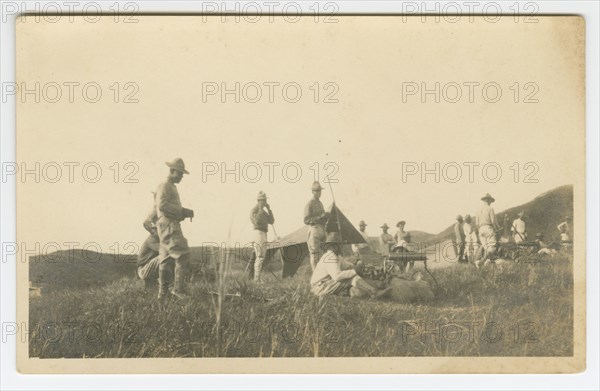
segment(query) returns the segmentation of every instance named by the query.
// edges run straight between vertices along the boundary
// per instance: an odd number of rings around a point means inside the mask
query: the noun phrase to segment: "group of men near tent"
[[[184,174],[189,174],[182,159],[178,158],[166,163],[169,168],[169,175],[158,187],[154,193],[154,206],[142,224],[150,234],[143,244],[138,255],[137,273],[147,286],[158,284],[158,299],[164,299],[170,294],[178,298],[187,297],[186,285],[190,252],[188,243],[182,232],[180,222],[188,218],[193,219],[194,211],[182,206],[176,185],[182,180]],[[329,216],[320,199],[323,188],[318,181],[311,186],[312,196],[304,208],[304,224],[309,225],[307,241],[312,275],[310,280],[311,290],[316,296],[338,295],[379,298],[387,294],[390,289],[376,289],[358,275],[357,266],[341,258],[342,239],[339,232],[326,232],[326,226]],[[500,227],[491,204],[496,200],[487,193],[482,199],[483,203],[475,218],[458,216],[454,229],[460,260],[470,260],[473,256],[471,252],[477,242],[481,244],[482,253],[475,262],[478,266],[493,259]],[[266,254],[268,226],[274,224],[275,219],[265,193],[260,191],[257,197],[257,203],[250,211],[250,221],[253,227],[254,279],[259,283]],[[389,258],[390,250],[398,248],[405,249],[410,241],[410,235],[405,229],[406,221],[396,223],[397,231],[394,236],[388,233],[389,226],[383,224],[379,240],[384,262]],[[521,212],[511,227],[515,243],[522,243],[526,237],[524,216]],[[359,261],[361,250],[369,246],[365,222],[361,221],[359,227],[365,242],[351,246]],[[562,242],[570,241],[571,217],[558,226]],[[536,237],[541,248],[548,248],[539,233]],[[414,261],[407,266],[412,269]]]
[[[183,207],[176,186],[188,172],[182,159],[177,158],[166,163],[170,170],[167,179],[159,185],[154,194],[154,207],[144,221],[143,225],[150,235],[143,243],[138,255],[137,276],[145,282],[146,287],[150,287],[158,283],[158,298],[162,300],[171,295],[181,299],[188,296],[186,285],[190,251],[188,244],[182,232],[180,222],[187,218],[194,218],[193,210]],[[377,289],[366,282],[358,275],[353,265],[348,265],[340,258],[342,241],[339,231],[326,234],[325,225],[329,217],[320,200],[322,188],[318,182],[314,182],[312,186],[313,196],[305,207],[304,223],[310,226],[308,234],[308,244],[310,256],[310,264],[313,271],[311,279],[311,291],[318,296],[334,294],[346,294],[353,297],[369,297],[378,298],[387,294],[389,289]],[[274,215],[268,203],[266,194],[261,190],[257,197],[257,204],[251,209],[250,218],[253,228],[253,248],[255,256],[254,279],[260,281],[262,268],[266,254],[268,226],[274,224]]]

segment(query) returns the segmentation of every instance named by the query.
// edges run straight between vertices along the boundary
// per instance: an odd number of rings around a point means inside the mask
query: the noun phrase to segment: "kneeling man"
[[[142,245],[138,254],[137,267],[137,274],[139,278],[143,280],[147,289],[158,286],[159,268],[160,263],[159,252],[159,247],[160,243],[156,226],[157,216],[155,207],[149,214],[143,224],[144,228],[148,231],[149,235]]]
[[[314,294],[320,297],[331,295],[349,295],[352,297],[360,298],[364,297],[381,298],[390,292],[391,288],[380,290],[372,286],[361,278],[357,273],[353,265],[348,262],[343,261],[339,256],[341,253],[341,239],[339,233],[333,232],[327,234],[324,248],[326,252],[324,253],[317,264],[310,280],[311,290]]]

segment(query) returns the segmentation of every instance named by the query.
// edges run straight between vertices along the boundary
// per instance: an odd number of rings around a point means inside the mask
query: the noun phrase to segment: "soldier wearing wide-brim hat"
[[[495,202],[495,199],[488,193],[487,193],[480,199],[483,201],[489,201],[489,203],[491,203]]]
[[[383,232],[379,237],[379,241],[381,253],[384,259],[383,258],[384,263],[384,267],[385,267],[390,254],[390,249],[395,243],[394,237],[388,233],[389,226],[385,223],[380,227]]]
[[[325,211],[322,203],[320,200],[321,193],[323,189],[319,182],[316,181],[312,183],[311,189],[313,196],[310,201],[305,205],[303,223],[310,226],[308,233],[307,242],[309,252],[311,269],[314,271],[317,263],[321,257],[322,251],[322,245],[326,238],[325,225],[329,217],[329,213]]]
[[[190,174],[185,168],[185,164],[181,158],[176,158],[171,162],[165,162],[166,165],[170,168],[177,171],[182,173],[183,174]]]
[[[254,231],[253,247],[255,256],[254,269],[253,279],[259,283],[263,264],[266,254],[268,228],[269,224],[274,224],[274,216],[269,204],[267,202],[267,194],[261,190],[257,195],[257,204],[251,209],[250,218]]]
[[[366,231],[367,224],[364,220],[360,220],[359,225],[359,232],[365,241],[365,243],[352,244],[352,250],[355,257],[356,263],[362,259],[362,253],[370,249],[368,233]]]
[[[194,218],[193,210],[182,207],[176,184],[182,180],[184,174],[189,174],[182,159],[177,158],[170,162],[165,162],[170,170],[166,181],[160,184],[156,190],[155,203],[158,220],[156,226],[160,242],[159,253],[160,260],[159,271],[159,298],[165,298],[169,292],[169,287],[173,278],[173,265],[174,267],[174,287],[171,293],[180,299],[187,296],[185,284],[189,261],[190,250],[186,239],[182,233],[180,222],[187,218]]]
[[[390,288],[379,290],[369,284],[360,277],[352,264],[340,258],[342,239],[339,232],[331,232],[326,235],[324,242],[325,252],[317,264],[310,280],[311,289],[312,293],[320,297],[332,295],[339,295],[350,296],[356,298],[379,298],[383,297],[390,292]]]
[[[495,202],[495,199],[487,192],[481,199],[483,203],[476,216],[476,221],[479,234],[479,238],[482,246],[481,249],[481,256],[475,263],[477,267],[481,267],[486,262],[495,260],[497,240],[496,235],[500,230],[500,226],[497,220],[494,209],[491,207],[491,203]]]

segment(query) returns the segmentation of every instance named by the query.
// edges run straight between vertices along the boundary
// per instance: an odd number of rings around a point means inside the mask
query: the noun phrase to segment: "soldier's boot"
[[[173,290],[170,292],[179,299],[183,299],[188,297],[186,290],[186,272],[183,264],[178,261],[175,267],[175,278]]]
[[[168,267],[159,267],[159,291],[158,296],[159,300],[163,300],[167,298],[169,294],[169,290],[173,277],[172,268]]]
[[[392,288],[388,287],[384,289],[378,289],[374,287],[364,280],[360,278],[356,278],[355,282],[356,288],[366,292],[370,298],[375,299],[383,298],[390,293]]]

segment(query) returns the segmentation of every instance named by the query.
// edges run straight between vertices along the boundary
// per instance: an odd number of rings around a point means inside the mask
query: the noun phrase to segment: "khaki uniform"
[[[382,233],[379,238],[381,253],[384,256],[389,257],[390,253],[390,245],[396,244],[394,238],[391,234],[387,233]]]
[[[180,224],[180,221],[184,220],[183,209],[176,186],[168,180],[159,185],[156,191],[156,210],[158,218],[157,225],[157,229],[160,242],[159,252],[160,264],[160,282],[161,292],[166,293],[171,278],[170,271],[174,263],[175,271],[174,286],[176,291],[183,291],[185,282],[185,274],[188,267],[190,251],[187,240],[183,235]]]
[[[476,215],[476,219],[479,233],[479,237],[482,247],[482,253],[483,255],[482,260],[486,260],[489,256],[495,253],[497,241],[495,231],[499,229],[499,227],[494,210],[491,206],[484,203]]]
[[[316,264],[321,257],[322,251],[322,245],[326,238],[326,234],[325,227],[326,219],[321,217],[324,212],[324,207],[320,200],[313,198],[305,205],[304,216],[304,222],[306,225],[310,225],[307,241],[309,252],[311,266],[313,270],[315,270]]]
[[[274,224],[274,215],[268,213],[257,205],[251,209],[250,218],[254,228],[254,237],[252,245],[256,256],[254,267],[254,280],[256,281],[260,280],[260,276],[266,254],[267,246],[267,240],[268,224]]]
[[[463,230],[465,235],[465,249],[466,255],[469,261],[472,261],[477,243],[477,236],[474,228],[473,227],[472,222],[470,223],[465,222],[463,226]]]

